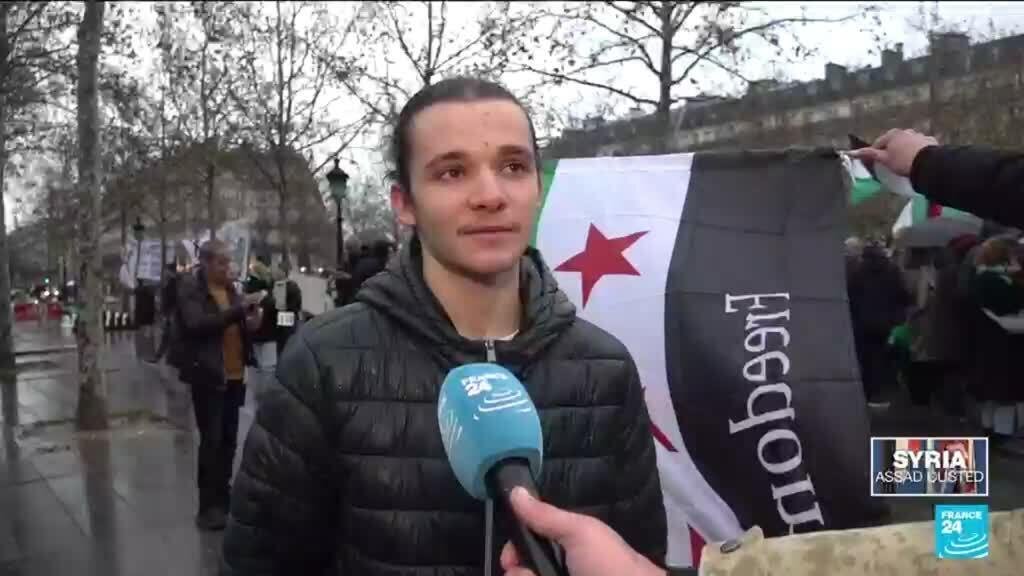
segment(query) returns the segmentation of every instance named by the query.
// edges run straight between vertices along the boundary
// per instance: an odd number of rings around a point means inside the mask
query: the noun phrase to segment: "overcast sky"
[[[811,17],[835,17],[862,12],[866,6],[879,6],[881,10],[881,26],[876,28],[863,20],[850,23],[806,26],[799,32],[800,42],[816,50],[813,55],[798,62],[777,67],[755,59],[747,64],[745,72],[751,77],[780,76],[793,80],[803,81],[822,77],[825,63],[833,62],[851,67],[877,66],[879,61],[877,36],[881,36],[887,45],[903,42],[905,54],[909,57],[924,54],[927,44],[926,36],[914,26],[920,23],[922,9],[930,14],[937,9],[940,22],[956,25],[969,32],[976,38],[987,37],[994,33],[1007,34],[1024,30],[1024,3],[1008,2],[899,2],[881,3],[853,2],[766,2],[761,4],[773,17],[799,14],[802,8]],[[380,143],[380,134],[369,134],[360,143],[363,148],[351,151],[346,158],[346,170],[362,175],[383,176],[384,170],[378,154],[370,150]],[[584,115],[608,100],[607,92],[568,85],[547,95],[553,102],[570,103],[573,110]],[[652,77],[647,71],[624,67],[614,71],[616,85],[637,89],[647,95],[653,95]],[[470,3],[463,4],[452,2],[448,7],[455,21],[472,19],[480,8]],[[11,223],[12,197],[17,194],[16,183],[12,182],[5,202],[7,222]],[[334,9],[348,13],[353,7],[352,3],[338,3]],[[521,87],[512,79],[508,82],[513,91]],[[334,143],[330,143],[317,152],[324,155]],[[353,110],[338,110],[338,115],[350,115]]]

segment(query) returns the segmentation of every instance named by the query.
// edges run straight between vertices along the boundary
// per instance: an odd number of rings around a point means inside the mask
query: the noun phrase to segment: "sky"
[[[755,2],[772,17],[794,16],[804,12],[808,17],[832,18],[865,13],[870,6],[879,7],[878,27],[869,19],[833,24],[817,24],[804,27],[798,31],[800,43],[813,49],[812,54],[795,62],[770,64],[756,57],[744,65],[744,72],[751,78],[778,76],[795,81],[804,81],[823,77],[825,63],[832,62],[854,68],[879,65],[879,42],[889,46],[902,42],[906,57],[921,55],[926,51],[927,39],[919,27],[922,9],[929,14],[937,12],[939,20],[945,24],[958,26],[976,38],[993,35],[993,22],[998,22],[995,33],[1006,34],[1024,31],[1024,3],[1008,2],[897,2],[879,3],[855,2]],[[385,172],[378,151],[381,140],[381,133],[367,133],[343,158],[343,166],[350,174],[380,179]],[[582,116],[597,110],[611,101],[605,91],[567,85],[544,93],[545,99],[557,108],[571,110]],[[635,89],[647,96],[653,96],[656,87],[648,70],[626,65],[608,72],[617,86]],[[452,3],[447,6],[455,29],[468,29],[481,8],[479,3]],[[21,193],[16,182],[10,182],[5,203],[7,222],[12,222],[13,197]],[[727,77],[701,77],[706,91],[731,86]],[[359,113],[356,106],[339,106],[332,113],[343,120]],[[330,7],[340,15],[350,13],[355,4],[338,2]],[[526,84],[514,76],[506,81],[513,93],[522,90]],[[335,143],[327,143],[314,151],[317,158],[328,155]],[[620,103],[614,110],[620,114],[629,108]],[[382,64],[386,56],[378,54],[375,62]],[[400,63],[401,58],[391,55],[388,59]]]

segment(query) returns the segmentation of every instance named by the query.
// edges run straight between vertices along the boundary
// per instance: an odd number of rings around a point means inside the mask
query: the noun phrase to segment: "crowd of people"
[[[997,226],[985,226],[979,235],[968,234],[955,237],[942,246],[902,248],[851,238],[847,241],[847,279],[852,324],[865,394],[870,405],[883,408],[898,386],[904,386],[914,406],[939,405],[946,415],[976,422],[997,443],[1011,438],[1024,428],[1024,393],[1016,361],[1024,351],[1024,333],[1016,323],[1024,319],[1024,278],[1020,264],[1024,251],[1020,233]]]
[[[392,204],[401,223],[414,231],[410,242],[392,259],[389,247],[367,248],[353,264],[342,306],[282,335],[272,320],[280,310],[301,310],[301,296],[288,292],[284,303],[273,299],[275,276],[259,265],[240,289],[229,275],[229,247],[215,239],[202,245],[197,270],[169,278],[174,287],[164,286],[169,357],[191,389],[200,438],[198,526],[211,530],[225,529],[222,572],[229,575],[310,573],[499,574],[532,576],[520,551],[507,543],[513,527],[487,521],[482,507],[460,488],[450,469],[437,430],[437,388],[450,368],[470,362],[499,362],[529,376],[545,435],[556,430],[540,492],[560,510],[517,490],[510,501],[516,517],[537,533],[560,543],[571,576],[654,576],[684,572],[664,568],[667,528],[650,424],[636,366],[623,344],[578,316],[528,237],[542,198],[537,143],[531,119],[518,99],[498,84],[473,78],[452,78],[424,87],[401,110],[394,135]],[[1020,341],[995,331],[1024,306],[1016,242],[1003,235],[983,239],[962,238],[926,255],[910,253],[898,267],[883,246],[850,241],[848,266],[853,324],[868,397],[874,403],[895,377],[890,353],[902,324],[910,335],[907,375],[918,402],[937,393],[951,406],[966,393],[1003,407],[1013,399],[1011,360]],[[911,131],[893,131],[858,153],[911,178],[916,189],[939,202],[1024,226],[1024,199],[1016,196],[1024,169],[1019,155],[943,145]],[[240,467],[232,482],[239,408],[244,397],[246,363],[272,357],[276,369],[261,394]],[[972,178],[985,183],[949,188]]]

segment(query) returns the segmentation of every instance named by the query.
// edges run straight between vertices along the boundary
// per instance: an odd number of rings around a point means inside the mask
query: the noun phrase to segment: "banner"
[[[669,565],[695,565],[703,542],[736,538],[756,523],[770,536],[859,525],[871,515],[868,413],[858,374],[846,296],[843,253],[846,172],[834,151],[788,151],[690,154],[563,160],[545,166],[544,200],[533,239],[580,315],[613,334],[626,345],[637,363],[650,411],[669,526]]]
[[[122,253],[122,263],[119,275],[120,282],[127,288],[133,289],[137,278],[158,283],[161,277],[161,243],[159,239],[142,241],[140,254],[139,243],[133,239],[128,239]],[[167,246],[167,262],[174,262],[175,247],[172,243]]]

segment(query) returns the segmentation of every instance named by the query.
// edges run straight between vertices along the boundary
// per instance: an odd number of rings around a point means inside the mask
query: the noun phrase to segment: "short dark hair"
[[[202,243],[199,249],[199,258],[201,262],[209,262],[214,255],[219,252],[227,252],[229,248],[228,244],[219,239],[211,239]]]
[[[418,113],[436,104],[452,102],[472,102],[486,100],[501,100],[513,102],[525,113],[528,122],[532,147],[539,170],[540,157],[535,130],[531,116],[522,102],[506,88],[496,82],[474,77],[459,76],[446,79],[423,88],[406,103],[400,112],[393,131],[389,154],[392,169],[389,175],[391,180],[398,183],[405,194],[411,194],[411,186],[409,168],[411,157],[411,138],[410,131],[413,120]]]

